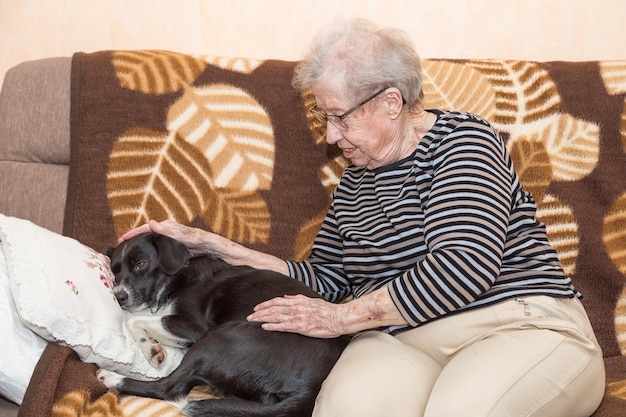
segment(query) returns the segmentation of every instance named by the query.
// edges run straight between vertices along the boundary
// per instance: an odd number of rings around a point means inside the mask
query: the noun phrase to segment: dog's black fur
[[[157,381],[141,381],[120,377],[112,379],[100,370],[99,376],[107,385],[114,386],[123,393],[175,401],[188,394],[194,386],[207,385],[220,392],[224,398],[187,402],[182,411],[189,416],[244,416],[287,417],[310,416],[321,385],[349,341],[348,337],[317,339],[291,333],[265,331],[256,322],[248,322],[246,318],[258,303],[279,296],[301,294],[311,297],[319,297],[317,293],[298,281],[274,272],[231,265],[208,254],[191,256],[184,244],[162,235],[147,232],[121,244],[111,252],[111,266],[116,279],[115,292],[122,307],[131,311],[146,308],[153,310],[171,309],[171,313],[162,317],[159,324],[171,338],[172,344],[191,346],[179,366],[171,375]]]

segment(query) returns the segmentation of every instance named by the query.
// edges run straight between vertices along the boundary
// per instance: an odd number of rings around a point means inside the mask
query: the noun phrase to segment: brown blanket
[[[71,162],[64,233],[102,252],[124,232],[151,219],[173,218],[181,222],[216,231],[246,245],[288,259],[304,259],[330,200],[330,193],[346,163],[323,142],[324,128],[305,111],[312,103],[311,96],[300,98],[289,86],[295,62],[211,59],[160,51],[107,51],[74,56],[72,69]],[[546,224],[565,268],[582,294],[606,357],[621,356],[616,334],[615,318],[626,313],[615,305],[625,284],[626,262],[623,257],[626,204],[626,139],[623,80],[611,78],[611,63],[538,63],[519,61],[424,61],[426,102],[433,107],[461,109],[478,113],[493,121],[507,140],[522,179],[537,199],[540,217]],[[86,387],[93,401],[108,392],[94,380],[92,366],[80,363],[68,349],[51,346],[44,352],[19,417],[42,417],[65,394]],[[625,361],[608,362],[610,388],[605,403],[595,416],[609,415],[624,405]]]
[[[300,99],[290,86],[294,63],[282,61],[219,61],[160,51],[110,52],[75,55],[72,70],[71,165],[64,233],[102,252],[124,232],[151,219],[173,218],[181,222],[213,230],[232,239],[284,259],[304,259],[330,200],[329,193],[345,164],[323,141],[323,130],[305,110],[312,98]],[[619,354],[613,319],[617,306],[605,302],[610,294],[618,294],[626,280],[616,267],[626,268],[620,251],[626,201],[619,196],[626,191],[626,163],[620,133],[625,98],[611,93],[613,71],[594,62],[587,63],[507,61],[424,61],[426,102],[435,107],[452,107],[461,100],[466,108],[493,121],[507,140],[524,183],[537,199],[539,217],[550,226],[549,234],[563,264],[590,306],[590,315],[607,357]],[[454,80],[466,81],[460,90]],[[593,279],[602,276],[602,286]],[[467,99],[474,93],[480,100]]]
[[[312,141],[303,101],[290,86],[294,63],[279,61],[210,62],[189,56],[159,51],[75,54],[72,72],[73,92],[70,179],[64,232],[97,250],[102,250],[116,241],[120,234],[151,219],[175,218],[181,222],[215,230],[228,237],[284,258],[294,258],[295,241],[301,231],[293,227],[304,224],[327,207],[330,196],[320,180],[320,171],[328,161],[328,151],[322,141]]]
[[[19,417],[41,417],[51,415],[52,406],[66,394],[78,389],[87,390],[91,394],[89,400],[95,400],[108,391],[97,379],[95,375],[96,368],[95,364],[88,364],[81,361],[72,349],[60,346],[53,343],[49,343],[43,353],[35,369],[19,411]]]

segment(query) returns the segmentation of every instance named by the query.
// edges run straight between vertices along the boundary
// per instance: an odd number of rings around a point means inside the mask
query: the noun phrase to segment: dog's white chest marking
[[[139,346],[143,354],[155,369],[160,369],[166,357],[165,351],[162,346],[171,346],[179,348],[185,347],[187,341],[180,338],[170,333],[163,327],[162,320],[163,317],[171,314],[172,310],[171,306],[167,306],[154,313],[147,311],[128,313],[128,317],[126,321],[126,325],[133,338]]]

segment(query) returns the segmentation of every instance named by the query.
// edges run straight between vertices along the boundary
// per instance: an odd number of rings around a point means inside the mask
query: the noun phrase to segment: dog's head
[[[166,236],[153,233],[144,233],[122,243],[108,252],[111,262],[111,268],[115,278],[114,293],[121,307],[126,310],[135,311],[148,308],[155,311],[165,303],[168,293],[174,284],[172,276],[178,273],[186,264],[190,256],[189,252],[186,246],[179,242]]]

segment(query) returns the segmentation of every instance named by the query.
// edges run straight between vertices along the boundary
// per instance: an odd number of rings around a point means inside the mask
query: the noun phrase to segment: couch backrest
[[[334,148],[324,145],[324,128],[306,110],[314,101],[310,94],[300,98],[289,85],[295,62],[193,56],[164,51],[105,51],[72,57],[71,93],[68,97],[68,62],[54,61],[38,64],[57,73],[65,95],[51,97],[46,91],[51,81],[32,87],[42,98],[20,95],[21,84],[8,75],[2,91],[0,138],[4,144],[27,128],[6,127],[17,116],[41,126],[39,132],[26,133],[31,144],[45,139],[53,124],[64,124],[68,121],[67,106],[71,104],[71,153],[69,173],[54,177],[46,173],[38,176],[33,187],[39,208],[25,202],[23,186],[0,177],[9,195],[0,195],[0,211],[41,220],[48,198],[53,198],[56,212],[64,180],[69,181],[64,232],[101,251],[126,230],[151,218],[172,218],[201,227],[210,228],[247,245],[290,259],[304,259],[330,200],[330,194],[346,163]],[[626,294],[622,293],[626,279],[626,62],[563,62],[426,60],[424,64],[425,98],[428,107],[449,108],[474,112],[490,120],[502,132],[523,181],[538,202],[538,217],[544,221],[564,267],[582,294],[606,357],[626,352],[626,313]],[[0,168],[7,172],[23,163],[24,156],[0,148]],[[15,178],[27,181],[39,167],[30,161]],[[5,116],[16,100],[25,107],[17,115]],[[43,117],[29,117],[40,106],[46,107]],[[40,67],[23,79],[41,79]],[[59,161],[51,165],[64,167],[67,161]]]
[[[69,117],[70,111],[70,82],[71,58],[64,57],[38,60],[22,63],[11,69],[6,73],[0,94],[0,212],[7,215],[25,218],[59,233],[62,232],[69,169],[70,149]]]

